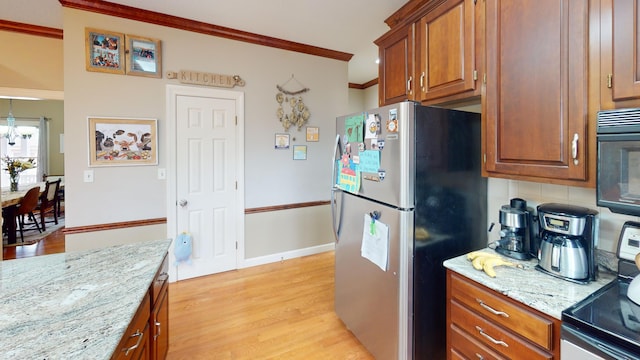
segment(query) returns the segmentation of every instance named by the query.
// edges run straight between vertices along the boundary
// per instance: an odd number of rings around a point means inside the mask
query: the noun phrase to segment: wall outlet
[[[85,170],[84,173],[84,177],[83,175],[84,182],[93,182],[94,180],[94,171],[92,170]]]
[[[166,179],[166,169],[162,168],[158,168],[157,176],[159,180],[163,180]]]

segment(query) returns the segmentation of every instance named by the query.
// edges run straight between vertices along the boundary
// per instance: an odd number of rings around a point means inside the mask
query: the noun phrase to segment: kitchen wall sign
[[[245,86],[245,81],[238,75],[226,75],[211,73],[186,70],[181,70],[178,72],[168,71],[166,75],[167,79],[178,79],[180,83],[186,84],[205,85],[203,86],[219,87],[232,88],[236,86]]]

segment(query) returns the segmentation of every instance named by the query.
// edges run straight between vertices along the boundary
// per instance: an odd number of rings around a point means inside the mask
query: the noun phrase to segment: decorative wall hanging
[[[157,139],[157,119],[123,118],[107,118],[89,117],[89,166],[95,167],[100,166],[157,165],[158,144]]]
[[[310,117],[310,112],[304,103],[301,94],[311,90],[302,84],[292,75],[288,81],[281,85],[276,85],[277,90],[279,91],[276,95],[276,99],[278,106],[276,113],[278,119],[282,124],[284,130],[288,131],[291,126],[296,126],[299,132],[309,119]],[[285,88],[293,79],[301,89],[295,90],[289,90]]]
[[[201,85],[216,87],[220,87],[231,88],[235,86],[245,86],[245,81],[238,75],[226,75],[211,73],[200,72],[184,70],[180,70],[179,73],[170,71],[166,74],[168,79],[178,79],[181,83]]]
[[[161,78],[162,76],[162,67],[161,44],[160,40],[130,35],[125,35],[126,39],[126,47],[125,51],[126,57],[126,73],[129,75],[135,75],[139,76]]]
[[[117,74],[125,74],[124,60],[124,34],[120,33],[94,29],[89,28],[85,28],[86,60],[86,70],[89,71],[103,72]]]

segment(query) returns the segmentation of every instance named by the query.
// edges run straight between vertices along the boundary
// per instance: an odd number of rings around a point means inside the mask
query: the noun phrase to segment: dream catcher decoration
[[[281,85],[277,85],[278,92],[276,95],[276,99],[278,106],[276,114],[285,131],[288,131],[291,126],[296,126],[299,132],[306,123],[310,117],[310,113],[306,105],[304,104],[303,99],[300,95],[311,90],[303,85],[292,75],[288,81]],[[284,88],[293,80],[294,80],[299,89],[297,90],[289,90]]]

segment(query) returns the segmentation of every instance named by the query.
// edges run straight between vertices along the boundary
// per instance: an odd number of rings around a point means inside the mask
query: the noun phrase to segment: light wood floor
[[[255,267],[172,283],[169,288],[170,320],[170,342],[168,359],[374,359],[346,328],[333,311],[334,252],[326,253]]]
[[[43,255],[65,252],[65,240],[63,232],[63,228],[55,231],[43,239],[34,244],[30,245],[6,246],[3,247],[3,260],[8,260]]]

